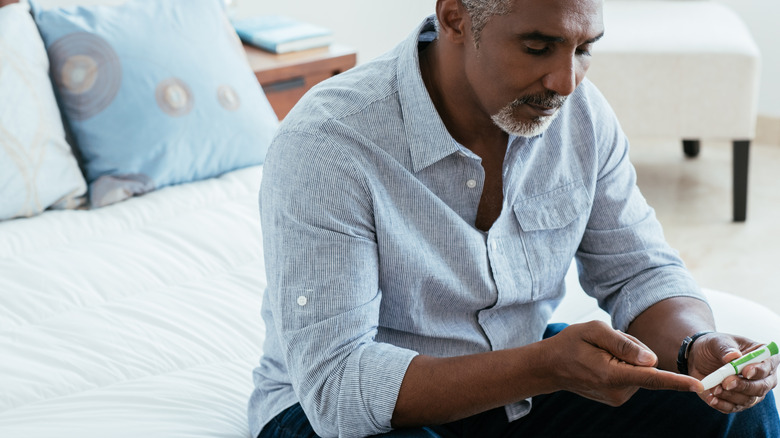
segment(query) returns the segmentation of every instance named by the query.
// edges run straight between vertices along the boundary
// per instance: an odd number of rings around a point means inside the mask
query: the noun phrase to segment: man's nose
[[[578,84],[577,61],[573,57],[565,56],[555,62],[551,69],[543,78],[543,86],[546,88],[563,96],[568,96],[575,90]]]

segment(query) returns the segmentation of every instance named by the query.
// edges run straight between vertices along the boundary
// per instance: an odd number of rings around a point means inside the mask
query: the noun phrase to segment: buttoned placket
[[[456,155],[458,159],[462,161],[457,174],[453,180],[453,184],[462,184],[464,198],[468,200],[468,211],[458,212],[465,220],[470,221],[475,220],[484,184],[484,171],[481,165],[481,158],[452,139],[458,149]]]
[[[503,210],[511,209],[511,199],[507,199],[507,190],[504,189],[504,197],[501,213],[492,227],[485,234],[485,238],[487,255],[493,274],[493,280],[496,296],[496,305],[500,306],[502,302],[502,295],[510,292],[503,289],[499,286],[508,284],[507,278],[501,278],[512,273],[508,272],[508,265],[505,253],[502,247],[501,240],[507,238],[507,228],[508,224],[503,221],[512,220],[505,217],[507,212]],[[505,188],[512,184],[511,177],[509,170],[519,158],[516,152],[520,145],[515,136],[510,136],[508,140],[506,153],[502,170],[503,183]],[[507,296],[503,296],[505,301]]]

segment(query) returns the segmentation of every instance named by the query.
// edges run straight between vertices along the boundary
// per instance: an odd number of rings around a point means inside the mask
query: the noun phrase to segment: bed
[[[177,2],[135,0],[119,7],[102,5],[46,9],[36,2],[0,6],[0,437],[247,437],[246,403],[253,386],[251,372],[261,355],[264,331],[259,312],[265,281],[257,199],[264,151],[279,122],[245,58],[243,49],[216,0]]]
[[[36,217],[0,223],[0,412],[0,437],[247,437],[246,404],[252,388],[251,372],[261,353],[264,330],[259,311],[265,281],[261,239],[256,198],[262,170],[260,166],[234,171],[217,178],[170,187],[94,211],[49,211]]]
[[[263,351],[264,328],[259,309],[266,284],[257,198],[263,164],[252,164],[135,193],[125,185],[123,190],[104,191],[103,207],[76,202],[86,189],[77,183],[71,188],[58,179],[56,186],[66,191],[71,202],[58,202],[0,222],[0,437],[48,438],[52,436],[90,438],[248,437],[246,405],[253,386],[251,373]],[[780,332],[780,318],[769,309],[733,295],[707,290],[722,331],[739,332],[757,339]],[[608,318],[579,288],[574,267],[566,277],[569,293],[552,319],[573,322]],[[9,80],[8,65],[0,63],[0,96],[8,97],[12,91],[3,86]],[[0,127],[19,127],[8,120],[20,111],[0,111]],[[4,42],[4,8],[0,8],[0,43]],[[89,187],[98,179],[86,177]]]

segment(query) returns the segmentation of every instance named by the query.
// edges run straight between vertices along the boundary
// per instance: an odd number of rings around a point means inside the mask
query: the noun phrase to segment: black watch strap
[[[682,374],[688,375],[688,360],[691,348],[694,342],[700,337],[707,334],[712,333],[712,331],[702,331],[694,334],[685,338],[682,343],[678,352],[677,361],[677,365],[678,371]]]

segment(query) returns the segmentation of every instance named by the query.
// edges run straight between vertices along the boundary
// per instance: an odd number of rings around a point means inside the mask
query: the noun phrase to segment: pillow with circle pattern
[[[0,220],[37,215],[47,208],[74,208],[80,205],[86,192],[86,183],[71,148],[67,143],[64,129],[49,77],[49,63],[42,40],[25,4],[12,4],[0,8]]]
[[[34,0],[30,0],[34,19],[46,45],[51,65],[51,72],[60,105],[72,131],[83,160],[92,206],[103,206],[165,186],[214,177],[231,170],[261,163],[278,123],[276,116],[249,66],[239,39],[225,14],[220,0],[129,0],[123,4],[43,8]]]

